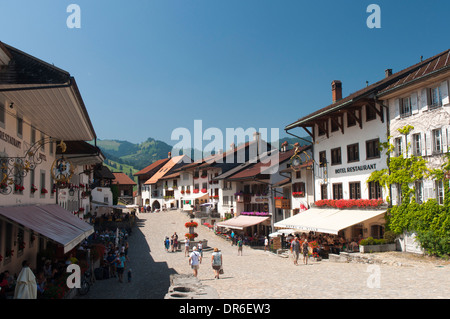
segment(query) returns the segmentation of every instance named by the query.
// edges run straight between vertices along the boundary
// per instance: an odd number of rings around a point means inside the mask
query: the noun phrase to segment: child
[[[131,282],[132,275],[132,271],[131,267],[128,271],[128,282]]]

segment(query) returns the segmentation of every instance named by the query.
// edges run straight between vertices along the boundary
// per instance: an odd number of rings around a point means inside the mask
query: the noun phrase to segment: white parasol
[[[17,279],[16,287],[15,288],[14,299],[37,299],[37,287],[36,280],[35,276],[32,271],[29,267],[23,267]]]

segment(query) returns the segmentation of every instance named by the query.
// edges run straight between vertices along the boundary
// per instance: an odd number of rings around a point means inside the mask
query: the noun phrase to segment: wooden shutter
[[[398,119],[400,116],[400,99],[395,99],[395,119]]]
[[[441,97],[442,101],[442,105],[445,106],[450,106],[448,87],[448,83],[449,82],[445,81],[441,83],[440,88]]]
[[[421,90],[420,99],[420,107],[422,111],[428,109],[428,89],[425,88]]]
[[[432,135],[430,131],[426,132],[425,131],[425,136],[426,142],[425,146],[426,150],[426,154],[424,155],[432,155],[432,147],[433,143],[432,139]]]
[[[425,132],[423,132],[420,134],[421,144],[421,154],[422,156],[426,156],[427,152],[426,154],[426,146],[427,142],[426,139]]]
[[[417,92],[413,92],[411,96],[411,104],[412,114],[414,114],[418,113],[419,109],[418,102],[418,96]]]

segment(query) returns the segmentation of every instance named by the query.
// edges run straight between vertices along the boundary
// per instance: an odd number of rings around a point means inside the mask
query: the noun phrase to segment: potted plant
[[[45,194],[49,192],[44,188],[41,189],[41,194]]]
[[[33,194],[37,191],[37,187],[33,184],[31,186],[31,193],[33,193]]]

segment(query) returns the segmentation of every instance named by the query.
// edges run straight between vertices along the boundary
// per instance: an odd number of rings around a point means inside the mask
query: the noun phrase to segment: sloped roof
[[[157,170],[164,165],[169,161],[169,158],[165,158],[156,161],[143,169],[132,175],[137,176],[144,175],[148,174],[152,172],[152,170]]]
[[[144,183],[145,185],[156,184],[158,180],[167,175],[171,173],[173,168],[178,164],[188,157],[185,155],[181,155],[169,159],[166,164],[159,169],[153,176]]]
[[[126,174],[122,172],[113,172],[114,177],[115,177],[113,181],[112,182],[113,184],[124,185],[136,185],[136,183]]]
[[[375,83],[353,93],[336,102],[307,115],[290,124],[285,127],[285,130],[289,130],[302,125],[311,125],[315,119],[316,119],[349,106],[361,99],[371,97],[384,90],[400,85],[401,83],[408,82],[420,74],[428,73],[437,67],[448,67],[448,50],[445,51],[393,74]]]

